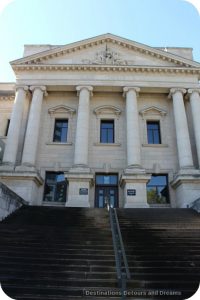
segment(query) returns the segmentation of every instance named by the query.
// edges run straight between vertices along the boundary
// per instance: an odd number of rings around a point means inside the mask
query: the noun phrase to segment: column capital
[[[140,91],[140,88],[138,87],[127,86],[123,88],[123,97],[126,97],[127,92],[131,91],[132,89],[136,94],[137,96]]]
[[[33,92],[38,89],[43,92],[43,93],[46,97],[48,94],[46,90],[46,87],[44,86],[30,86],[30,90]]]
[[[15,87],[15,91],[18,91],[20,89],[24,90],[26,93],[28,90],[28,86],[24,85],[16,85]]]
[[[168,98],[171,98],[175,93],[179,92],[183,95],[187,92],[186,89],[182,88],[171,88],[170,90],[170,94],[169,92]]]
[[[197,93],[200,95],[200,88],[196,88],[192,89],[193,88],[189,89],[188,90],[188,94]]]
[[[82,90],[86,89],[90,94],[90,96],[94,96],[93,95],[92,91],[93,93],[93,87],[91,86],[77,86],[76,89],[78,97],[79,95],[81,90]]]

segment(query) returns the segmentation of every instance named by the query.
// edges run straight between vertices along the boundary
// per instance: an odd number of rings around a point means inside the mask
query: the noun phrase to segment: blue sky
[[[15,81],[14,74],[8,62],[23,56],[23,44],[52,44],[61,45],[109,32],[151,46],[158,46],[192,47],[194,50],[194,59],[200,62],[200,16],[196,8],[189,2],[182,0],[13,0],[0,14],[0,39],[1,43],[0,52],[0,82]]]

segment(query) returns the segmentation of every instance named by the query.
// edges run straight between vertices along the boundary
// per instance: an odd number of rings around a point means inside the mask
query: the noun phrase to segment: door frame
[[[116,190],[116,197],[117,195],[116,202],[116,206],[114,207],[119,207],[119,190],[118,177],[119,179],[118,173],[96,173],[95,176],[95,192],[94,207],[98,208],[97,195],[97,188],[107,189],[108,187],[108,189],[111,188],[109,189],[115,188]],[[117,184],[96,184],[96,177],[99,175],[106,176],[115,175],[117,179]]]

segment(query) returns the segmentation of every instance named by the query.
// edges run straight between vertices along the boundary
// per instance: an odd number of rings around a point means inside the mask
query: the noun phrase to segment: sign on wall
[[[79,191],[79,195],[88,195],[88,188],[80,188]]]
[[[127,196],[135,196],[136,194],[136,189],[127,189]]]

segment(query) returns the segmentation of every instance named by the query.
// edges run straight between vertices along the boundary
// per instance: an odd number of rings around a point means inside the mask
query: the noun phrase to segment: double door
[[[99,208],[103,208],[106,207],[108,200],[112,207],[118,207],[118,187],[112,186],[96,186],[96,193],[95,206]]]

